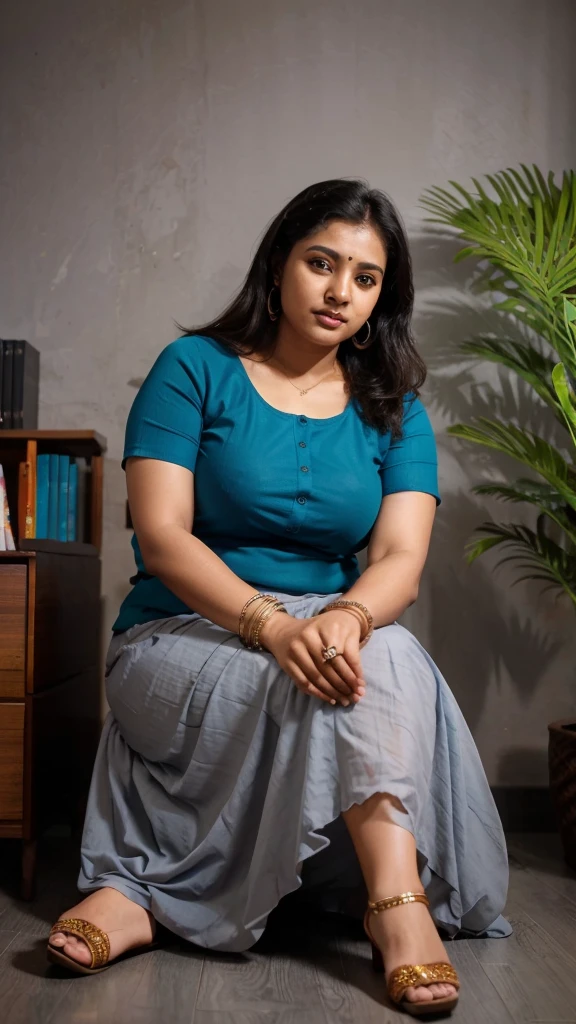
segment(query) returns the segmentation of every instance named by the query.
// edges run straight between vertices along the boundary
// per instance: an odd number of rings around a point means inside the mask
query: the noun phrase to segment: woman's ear
[[[272,267],[273,281],[275,286],[280,286],[282,280],[283,272],[283,266],[282,262],[278,256],[272,260]]]

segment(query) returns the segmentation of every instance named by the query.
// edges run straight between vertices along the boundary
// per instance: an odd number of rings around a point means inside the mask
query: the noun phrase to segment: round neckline
[[[236,353],[232,353],[240,369],[241,373],[256,397],[267,409],[285,418],[292,419],[296,418],[300,419],[303,417],[308,421],[316,423],[321,423],[332,422],[341,418],[347,414],[352,403],[352,398],[349,399],[344,409],[339,413],[329,417],[315,417],[311,416],[307,413],[292,413],[286,412],[275,407],[266,401],[255,386],[241,360],[240,356]]]

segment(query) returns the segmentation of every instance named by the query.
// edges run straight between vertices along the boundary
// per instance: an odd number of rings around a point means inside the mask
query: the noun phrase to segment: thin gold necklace
[[[285,376],[289,383],[297,389],[302,396],[306,394],[324,380],[331,374],[334,372],[334,367],[317,382],[306,389],[302,389],[291,380],[286,373],[281,367],[278,367]]]

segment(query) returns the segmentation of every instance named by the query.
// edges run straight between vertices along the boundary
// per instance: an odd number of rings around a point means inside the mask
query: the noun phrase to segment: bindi
[[[354,258],[351,256],[349,256],[348,259],[350,261]]]

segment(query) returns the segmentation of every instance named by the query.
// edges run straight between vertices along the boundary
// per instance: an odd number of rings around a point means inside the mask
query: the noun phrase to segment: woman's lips
[[[317,318],[319,322],[328,327],[335,328],[343,325],[344,321],[340,319],[324,314],[318,313],[314,313],[315,317]]]

